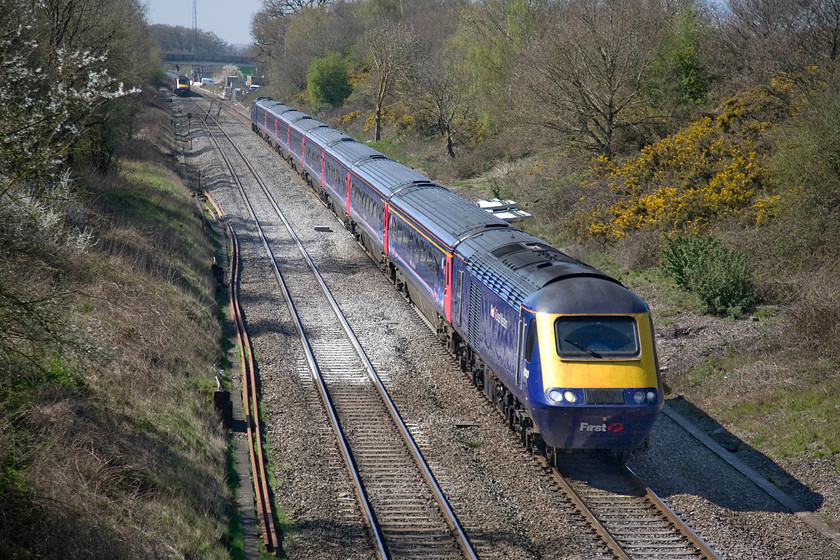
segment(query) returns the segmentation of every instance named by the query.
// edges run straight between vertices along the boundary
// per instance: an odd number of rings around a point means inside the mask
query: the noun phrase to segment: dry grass
[[[5,504],[0,520],[0,558],[228,558],[227,529],[231,496],[225,481],[227,440],[212,409],[215,367],[221,356],[221,331],[215,304],[215,287],[211,272],[213,247],[205,232],[202,214],[175,174],[164,166],[173,147],[155,141],[167,137],[168,117],[160,108],[150,108],[138,147],[148,161],[124,160],[119,174],[82,179],[88,202],[86,226],[94,231],[97,244],[87,255],[80,255],[73,274],[80,287],[72,301],[73,323],[84,344],[67,354],[56,368],[75,371],[83,381],[75,386],[48,382],[30,388],[27,400],[14,418],[0,412],[0,467],[7,468],[0,485]]]

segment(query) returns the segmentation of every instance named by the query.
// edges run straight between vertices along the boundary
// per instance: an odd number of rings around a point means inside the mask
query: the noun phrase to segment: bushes
[[[353,88],[350,82],[348,63],[341,54],[336,52],[324,57],[313,60],[306,74],[307,82],[307,89],[314,111],[318,111],[324,108],[332,108],[341,106],[342,104],[352,92]]]
[[[691,236],[679,236],[667,241],[663,253],[663,270],[674,279],[680,287],[698,295],[704,307],[704,312],[736,318],[750,310],[755,303],[755,295],[754,288],[749,276],[745,255],[721,244],[720,240]]]

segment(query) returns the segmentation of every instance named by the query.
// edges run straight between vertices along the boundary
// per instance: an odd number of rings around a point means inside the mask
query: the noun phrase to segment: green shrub
[[[752,308],[756,300],[754,287],[749,274],[745,255],[724,245],[718,240],[708,237],[703,238],[695,236],[678,236],[668,241],[664,247],[662,267],[666,274],[672,277],[681,288],[696,294],[700,299],[704,307],[704,312],[736,318],[741,316]]]
[[[350,81],[348,64],[345,58],[339,53],[335,52],[324,57],[313,60],[306,74],[307,82],[307,89],[313,108],[316,112],[322,109],[340,107],[352,92],[353,87]]]

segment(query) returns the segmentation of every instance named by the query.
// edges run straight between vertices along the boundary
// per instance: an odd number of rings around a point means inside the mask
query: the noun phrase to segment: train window
[[[525,345],[525,352],[524,357],[526,362],[530,362],[533,356],[533,352],[536,345],[537,334],[536,323],[535,319],[532,318],[528,326],[528,331],[526,340]]]
[[[640,351],[637,324],[633,317],[626,316],[568,316],[558,318],[555,322],[555,331],[557,352],[560,357],[571,359],[623,359],[639,357]]]

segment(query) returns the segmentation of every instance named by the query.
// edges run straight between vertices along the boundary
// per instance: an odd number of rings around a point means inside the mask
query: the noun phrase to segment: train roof
[[[414,218],[421,220],[424,227],[450,249],[458,245],[459,241],[472,233],[490,228],[503,229],[511,229],[509,224],[472,204],[448,190],[427,180],[418,182],[397,191],[391,200],[394,209],[408,214]]]
[[[309,136],[320,145],[328,147],[340,142],[350,141],[355,142],[353,138],[335,129],[328,127],[320,127],[309,132]]]
[[[565,314],[610,315],[648,313],[649,309],[642,299],[618,282],[606,275],[563,276],[556,281],[545,286],[526,300],[526,306],[537,312]]]
[[[289,124],[298,130],[305,133],[313,129],[320,127],[327,127],[324,123],[302,112],[293,109],[277,115],[279,119]]]
[[[251,103],[252,105],[259,106],[264,108],[278,106],[287,107],[287,106],[269,97],[259,97]],[[292,108],[287,108],[290,110]]]
[[[268,102],[261,104],[266,110],[266,111],[275,116],[279,116],[283,114],[293,110],[292,108],[280,102],[275,101],[268,98]]]
[[[338,159],[348,167],[352,167],[361,163],[367,160],[376,158],[385,159],[386,157],[378,151],[363,143],[356,141],[345,141],[332,146],[330,150]]]
[[[376,186],[377,190],[387,199],[400,188],[413,184],[427,184],[431,183],[428,178],[414,170],[385,157],[372,157],[357,164],[353,171],[363,180]]]
[[[613,293],[612,298],[622,294],[632,294],[618,282],[602,272],[565,254],[541,240],[513,227],[506,230],[491,229],[480,232],[465,239],[457,248],[457,252],[468,264],[473,274],[512,305],[518,307],[528,301],[529,306],[539,305],[545,311],[571,313],[579,312],[593,313],[597,311],[582,309],[580,301],[567,301],[561,309],[556,306],[556,298],[546,298],[540,294],[553,293],[554,290],[543,291],[547,286],[563,281],[563,291],[570,285],[579,286],[583,292],[596,286],[602,287],[607,284],[614,285],[618,289],[604,288]]]

